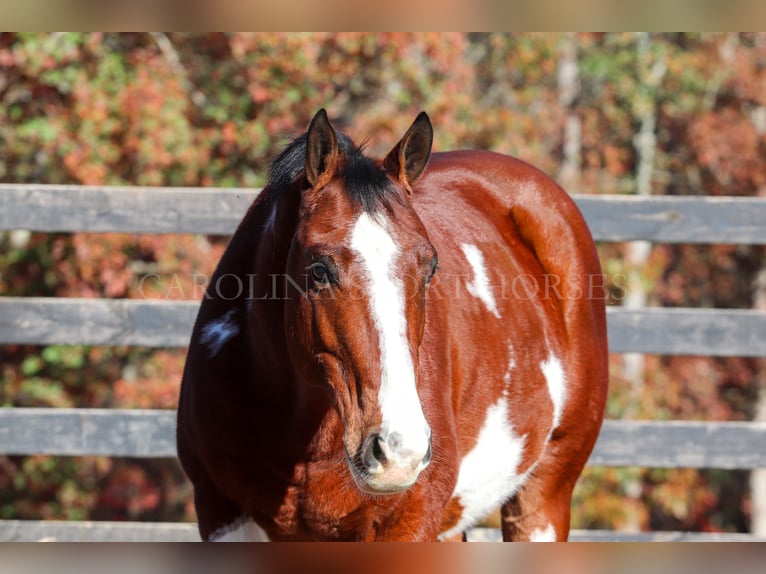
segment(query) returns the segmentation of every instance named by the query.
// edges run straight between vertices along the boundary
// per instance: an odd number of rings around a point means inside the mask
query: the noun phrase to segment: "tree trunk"
[[[576,193],[580,191],[581,149],[581,120],[576,110],[576,101],[580,91],[578,53],[577,33],[568,32],[564,36],[560,45],[560,56],[557,79],[559,94],[559,104],[565,112],[565,119],[563,137],[563,157],[558,177],[560,184],[570,193]]]
[[[640,120],[640,130],[633,140],[638,158],[636,176],[636,195],[647,196],[652,193],[652,179],[655,167],[657,103],[656,92],[666,72],[665,57],[659,56],[652,63],[651,46],[651,36],[647,33],[639,33],[637,40],[637,54],[640,85],[636,97],[635,108]],[[648,289],[644,277],[644,268],[651,252],[651,243],[646,241],[635,241],[628,244],[626,252],[627,275],[626,296],[623,302],[624,307],[635,309],[646,307],[648,300]],[[645,363],[644,355],[637,353],[625,353],[622,360],[624,376],[631,386],[633,398],[631,405],[632,411],[638,409],[644,385]]]

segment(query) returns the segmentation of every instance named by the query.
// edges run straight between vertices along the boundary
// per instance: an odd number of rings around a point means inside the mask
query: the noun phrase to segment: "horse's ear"
[[[406,188],[411,191],[411,187],[422,174],[427,164],[430,155],[433,137],[433,129],[429,117],[425,112],[421,112],[406,133],[386,157],[383,162],[383,166],[403,183]]]
[[[336,134],[328,119],[325,109],[320,109],[312,119],[307,132],[307,144],[305,162],[305,172],[307,180],[312,187],[320,187],[325,184],[331,179],[334,172],[338,153],[338,144]]]

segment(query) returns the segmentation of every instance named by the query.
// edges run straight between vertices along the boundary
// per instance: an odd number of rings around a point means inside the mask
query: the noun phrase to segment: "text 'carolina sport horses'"
[[[572,490],[595,442],[603,416],[608,381],[604,286],[595,246],[582,216],[566,193],[542,172],[517,159],[481,150],[431,154],[432,125],[424,112],[383,160],[368,158],[347,136],[335,131],[321,109],[304,134],[291,143],[272,164],[269,181],[241,222],[207,288],[192,335],[178,407],[178,455],[193,485],[200,532],[204,540],[459,540],[463,532],[500,506],[505,540],[567,540]]]

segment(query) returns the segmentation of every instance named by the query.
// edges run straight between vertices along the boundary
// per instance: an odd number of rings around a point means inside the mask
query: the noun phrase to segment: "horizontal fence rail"
[[[0,542],[33,542],[37,541],[58,542],[199,542],[200,537],[196,524],[184,523],[156,523],[101,521],[72,521],[0,520]]]
[[[588,462],[592,466],[624,467],[631,466],[652,468],[698,468],[743,469],[766,468],[766,422],[652,421],[605,420],[599,438]]]
[[[597,241],[617,242],[621,241],[644,240],[662,243],[741,244],[766,244],[766,202],[763,198],[741,197],[674,196],[633,196],[611,195],[587,196],[579,195],[574,197]]]
[[[691,532],[669,531],[627,532],[604,530],[582,530],[574,529],[570,531],[569,541],[574,542],[751,542],[766,541],[766,539],[747,533],[717,532]],[[467,532],[467,541],[472,542],[501,542],[503,537],[499,528],[475,528]]]
[[[615,353],[632,352],[667,355],[700,355],[722,357],[766,357],[766,312],[747,310],[696,308],[655,308],[633,309],[615,307],[607,309],[608,332],[610,351]]]
[[[156,523],[97,521],[68,522],[62,521],[38,521],[0,520],[0,541],[13,542],[51,541],[62,542],[192,542],[200,540],[197,525],[188,523]],[[766,541],[766,539],[742,533],[672,532],[624,532],[574,529],[570,533],[569,540],[573,542],[725,542]],[[500,530],[492,528],[475,528],[467,532],[467,541],[472,542],[499,542],[502,538]]]
[[[231,234],[260,190],[248,188],[168,188],[0,184],[0,230],[25,229],[44,232],[95,232]],[[760,198],[740,197],[670,196],[575,195],[574,199],[582,210],[596,241],[618,241],[641,240],[670,243],[727,243],[766,244],[766,201]]]
[[[187,347],[199,304],[195,301],[9,297],[0,297],[0,344],[34,344],[38,345],[73,344],[114,346]],[[673,355],[740,356],[766,356],[766,312],[738,310],[675,308],[650,308],[634,310],[616,307],[607,309],[609,344],[612,353],[637,352]]]
[[[103,456],[153,458],[172,458],[176,456],[175,428],[176,414],[175,410],[38,408],[15,408],[0,408],[0,453],[15,455],[45,454],[63,456]]]
[[[228,235],[232,233],[260,190],[254,189],[155,188],[137,187],[104,187],[0,184],[0,230],[21,229],[45,232],[113,232],[171,234],[195,233]]]
[[[112,456],[154,458],[171,458],[176,456],[175,437],[176,411],[159,410],[38,408],[0,408],[0,453],[15,455],[47,454],[61,456]],[[740,422],[650,421],[606,420],[589,461],[590,465],[603,467],[630,466],[668,468],[717,468],[721,469],[766,468],[766,423]]]
[[[193,325],[200,303],[196,301],[154,301],[150,300],[8,297],[0,297],[0,344],[37,344],[42,345],[69,344],[116,346],[171,347],[184,347],[188,345]]]

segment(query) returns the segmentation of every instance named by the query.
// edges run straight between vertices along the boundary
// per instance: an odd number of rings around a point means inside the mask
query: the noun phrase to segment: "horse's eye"
[[[313,281],[318,284],[324,284],[329,282],[329,272],[327,268],[324,263],[320,262],[316,262],[308,267],[310,275]]]

